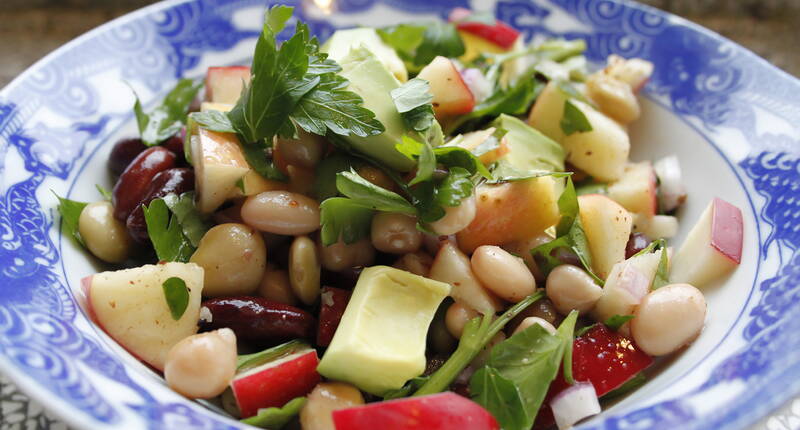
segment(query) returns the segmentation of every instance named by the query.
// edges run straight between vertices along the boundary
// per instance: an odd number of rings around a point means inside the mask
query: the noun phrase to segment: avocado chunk
[[[404,63],[397,54],[395,50],[384,43],[379,36],[374,28],[355,28],[351,29],[339,30],[332,35],[320,49],[321,51],[329,54],[329,57],[339,63],[350,53],[351,49],[361,46],[365,47],[373,53],[377,58],[399,81],[404,82],[408,79],[408,73]]]
[[[425,132],[426,136],[407,128],[393,101],[390,92],[400,86],[399,82],[379,60],[363,45],[351,50],[340,62],[342,70],[339,74],[350,81],[347,89],[354,92],[364,99],[364,107],[375,113],[376,117],[385,127],[385,131],[377,136],[361,137],[352,135],[345,138],[354,150],[370,156],[399,171],[410,171],[416,163],[398,151],[394,146],[400,142],[404,134],[421,142],[427,140],[434,146],[440,145],[444,138],[439,123],[434,121],[430,129]]]
[[[381,396],[390,390],[400,388],[410,379],[423,373],[426,363],[425,354],[426,338],[429,326],[440,303],[450,293],[450,285],[386,266],[375,266],[363,270],[361,274],[336,332],[317,369],[320,374],[331,379],[350,383],[367,392]]]
[[[537,130],[531,127],[521,120],[515,117],[504,114],[491,123],[491,126],[507,130],[505,138],[509,147],[509,152],[498,160],[498,163],[506,163],[516,171],[525,172],[559,172],[564,171],[565,152],[562,146]]]

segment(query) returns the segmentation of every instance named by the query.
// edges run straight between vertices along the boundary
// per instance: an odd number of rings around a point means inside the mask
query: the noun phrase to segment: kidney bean
[[[295,307],[257,297],[243,296],[219,298],[207,300],[202,304],[211,312],[211,322],[201,321],[201,329],[210,330],[227,327],[234,331],[238,339],[256,342],[277,342],[300,338],[313,339],[316,324],[316,320],[311,314]]]
[[[321,275],[321,283],[327,285],[334,285],[340,288],[349,289],[353,289],[360,275],[364,268],[363,266],[357,266],[338,271],[337,272],[326,270],[322,270]]]
[[[160,172],[174,167],[176,157],[174,153],[165,148],[157,146],[149,148],[141,153],[129,164],[116,183],[113,192],[114,216],[121,221],[125,221],[142,200],[156,175]]]
[[[132,161],[137,156],[147,148],[140,138],[126,138],[120,140],[115,143],[109,155],[107,165],[110,171],[116,176],[121,175]]]
[[[162,146],[171,151],[176,155],[176,165],[183,166],[187,165],[186,164],[184,146],[184,138],[180,135],[175,135],[161,143],[161,147]]]
[[[158,173],[152,180],[138,205],[133,210],[126,220],[126,225],[131,236],[135,240],[140,243],[145,243],[150,242],[143,210],[142,206],[150,204],[155,199],[164,197],[169,194],[175,194],[179,195],[194,189],[194,170],[187,168],[171,168]]]
[[[631,233],[629,240],[626,245],[625,254],[625,258],[627,259],[644,249],[651,243],[650,239],[644,234],[639,232]]]
[[[319,324],[317,332],[317,346],[329,346],[344,313],[350,298],[351,292],[346,290],[330,287],[323,287],[321,294],[321,305],[319,317]]]

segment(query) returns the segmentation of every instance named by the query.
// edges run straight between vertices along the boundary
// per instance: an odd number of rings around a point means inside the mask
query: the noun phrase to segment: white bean
[[[127,260],[131,246],[131,239],[124,223],[117,220],[113,215],[113,207],[111,203],[106,201],[89,203],[82,211],[79,217],[78,230],[82,239],[91,253],[101,260],[111,263],[120,263]]]
[[[241,216],[245,223],[262,231],[285,235],[300,235],[310,233],[320,228],[320,215],[319,204],[314,200],[300,194],[283,191],[267,191],[247,198],[242,207]]]
[[[320,284],[321,266],[316,251],[316,247],[313,241],[305,236],[298,236],[294,240],[290,248],[289,255],[289,274],[292,290],[302,303],[307,305],[311,305],[318,299],[320,292]]]
[[[454,234],[466,228],[475,219],[477,208],[476,201],[474,192],[470,197],[461,201],[458,207],[445,207],[445,215],[440,219],[427,225],[436,233],[445,236]]]
[[[467,322],[474,318],[479,316],[478,312],[458,302],[454,302],[447,310],[445,317],[445,323],[448,331],[454,338],[459,339]]]
[[[529,327],[535,324],[539,325],[552,335],[556,335],[557,331],[555,327],[548,321],[538,317],[527,317],[520,323],[514,331],[512,335],[516,334]]]
[[[603,289],[582,269],[576,266],[566,264],[558,266],[551,271],[546,281],[546,293],[560,314],[566,315],[573,310],[578,310],[582,315],[592,310],[603,293]]]
[[[318,241],[318,248],[322,266],[331,271],[338,272],[355,267],[371,265],[374,260],[375,250],[370,240],[366,238],[351,244],[345,244],[341,239],[336,243],[326,246],[322,245],[321,241]]]
[[[497,246],[483,245],[476,249],[471,258],[471,266],[475,274],[486,288],[505,300],[516,303],[534,292],[536,287],[535,279],[521,258],[514,256]]]
[[[632,335],[637,345],[647,354],[657,356],[672,353],[695,339],[703,328],[706,311],[706,302],[702,293],[696,288],[688,284],[671,284],[650,292],[642,301],[634,313],[634,317],[630,322]]]
[[[259,295],[269,300],[290,305],[297,305],[297,300],[292,289],[288,273],[284,270],[272,268],[268,268],[266,271],[258,289]]]
[[[258,287],[263,277],[266,266],[266,248],[260,233],[245,224],[228,223],[215,226],[204,235],[195,253],[191,256],[190,261],[204,267],[204,280],[203,295],[207,297],[216,297],[228,295],[245,295],[253,293]]]
[[[422,236],[420,231],[416,227],[416,218],[402,214],[382,212],[377,214],[373,218],[371,228],[371,238],[373,246],[379,251],[396,254],[402,254],[414,252],[418,250],[422,243]]]
[[[181,394],[190,398],[201,398],[205,399],[214,397],[224,392],[235,375],[237,360],[236,337],[232,329],[224,328],[216,331],[189,336],[176,344],[170,349],[165,362],[164,371],[164,376],[169,387]]]
[[[332,412],[336,410],[364,404],[364,400],[360,391],[356,388],[348,384],[339,382],[324,382],[318,384],[308,396],[308,400],[300,412],[300,422],[303,430],[335,430],[335,426],[333,422]]]

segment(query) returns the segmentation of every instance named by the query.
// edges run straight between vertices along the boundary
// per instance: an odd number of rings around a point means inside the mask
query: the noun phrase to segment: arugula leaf
[[[528,78],[522,78],[514,85],[505,90],[501,88],[479,104],[469,113],[460,117],[451,123],[447,128],[446,133],[451,134],[455,131],[461,129],[463,125],[469,122],[477,121],[478,124],[483,123],[489,118],[497,117],[503,114],[514,115],[524,115],[544,88],[543,84],[532,77]]]
[[[435,119],[431,102],[433,98],[430,92],[430,85],[428,81],[418,78],[413,78],[391,92],[394,103],[403,120],[407,127],[419,131],[423,131],[431,127]]]
[[[617,315],[612,316],[605,320],[604,324],[612,330],[614,331],[618,331],[620,327],[626,323],[634,318],[634,315]]]
[[[320,236],[324,247],[334,244],[341,238],[346,244],[350,244],[369,236],[371,227],[371,223],[374,212],[372,208],[356,200],[340,197],[334,197],[324,200],[320,205],[321,232]]]
[[[198,124],[211,131],[227,133],[236,133],[236,130],[226,114],[222,112],[214,110],[208,110],[210,111],[194,112],[189,115],[190,119]]]
[[[152,242],[157,255],[160,261],[169,261],[188,262],[195,249],[189,240],[183,233],[176,216],[170,216],[169,208],[163,199],[155,199],[148,205],[143,206],[143,210],[147,227],[148,233]]]
[[[359,166],[361,162],[353,157],[337,154],[335,154],[322,160],[315,170],[315,179],[313,187],[314,193],[318,201],[323,201],[328,198],[337,196],[338,192],[336,185],[336,175],[341,172],[348,171]]]
[[[181,194],[180,196],[173,193],[162,198],[176,218],[181,228],[184,235],[194,247],[198,247],[201,239],[212,226],[209,222],[206,221],[197,209],[195,203],[195,193],[192,191]]]
[[[568,136],[577,132],[585,132],[592,131],[592,126],[582,111],[569,100],[566,100],[564,104],[563,115],[560,124],[562,131]]]
[[[420,143],[404,134],[400,143],[395,146],[397,150],[408,157],[409,159],[417,161],[417,168],[415,177],[408,183],[409,187],[424,181],[430,180],[436,167],[436,157],[434,152],[429,143]]]
[[[106,201],[112,201],[113,196],[111,191],[110,191],[104,187],[98,184],[96,184],[96,188],[97,190],[102,196]]]
[[[435,21],[425,25],[422,42],[417,48],[413,63],[418,66],[430,63],[437,56],[442,56],[450,58],[455,58],[464,54],[465,50],[465,46],[455,26],[451,23],[447,23],[439,21]]]
[[[298,397],[291,400],[282,407],[272,407],[259,409],[257,415],[241,420],[241,422],[250,425],[261,428],[272,430],[278,430],[282,428],[291,421],[294,417],[298,415],[307,401],[307,397]]]
[[[517,386],[510,380],[501,375],[495,368],[484,366],[473,374],[470,380],[469,387],[472,400],[481,405],[496,418],[502,429],[507,430],[526,430],[530,428],[528,424],[531,420],[526,411],[526,407]]]
[[[181,318],[188,306],[189,300],[189,291],[184,280],[178,277],[171,277],[163,282],[162,287],[164,294],[165,300],[170,310],[172,318],[177,321]]]
[[[78,226],[81,213],[88,203],[70,200],[59,196],[53,192],[53,193],[59,201],[57,208],[61,216],[64,233],[73,237],[76,242],[85,247],[86,246],[79,232]]]
[[[161,104],[148,114],[144,110],[137,95],[134,110],[142,142],[147,146],[157,145],[179,132],[184,125],[189,106],[202,86],[202,82],[197,83],[190,79],[181,79],[163,100]]]
[[[410,215],[416,215],[416,210],[408,201],[398,194],[375,185],[358,175],[355,171],[337,173],[336,177],[336,185],[340,193],[352,199],[362,206],[382,211],[404,213]]]
[[[567,234],[575,221],[579,213],[579,205],[574,184],[571,179],[568,179],[565,188],[557,202],[560,214],[560,219],[556,229],[556,236],[562,236]]]
[[[562,365],[564,378],[570,385],[575,383],[573,376],[572,367],[573,345],[574,336],[578,313],[576,310],[572,310],[568,316],[564,320],[559,327],[557,331],[558,335],[562,340],[563,354],[563,363]]]
[[[241,373],[264,364],[278,359],[284,356],[291,354],[300,349],[308,347],[308,344],[299,340],[293,340],[252,354],[240,355],[237,358],[237,373]]]

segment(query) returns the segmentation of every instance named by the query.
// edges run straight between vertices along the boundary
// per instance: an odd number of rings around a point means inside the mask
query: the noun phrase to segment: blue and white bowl
[[[634,3],[598,0],[339,0],[332,15],[307,2],[294,1],[296,12],[323,39],[339,27],[367,24],[374,26],[447,15],[454,6],[494,9],[496,16],[523,32],[526,38],[560,36],[587,40],[589,59],[599,65],[610,54],[644,57],[656,64],[656,72],[644,91],[643,117],[631,128],[634,160],[676,153],[681,161],[690,197],[682,214],[682,238],[712,196],[719,196],[743,208],[745,227],[743,265],[725,282],[706,291],[709,308],[706,328],[698,340],[642,388],[580,427],[590,429],[738,429],[746,427],[800,393],[800,136],[800,83],[734,43],[681,19]],[[61,236],[52,191],[80,201],[98,200],[94,184],[111,185],[104,164],[113,141],[135,133],[130,84],[148,105],[157,102],[179,77],[201,77],[208,65],[247,64],[262,22],[265,0],[176,0],[160,3],[111,22],[71,42],[32,67],[0,93],[0,370],[36,399],[76,428],[224,429],[243,426],[181,397],[92,324],[77,302],[79,279],[100,269],[79,248]]]

